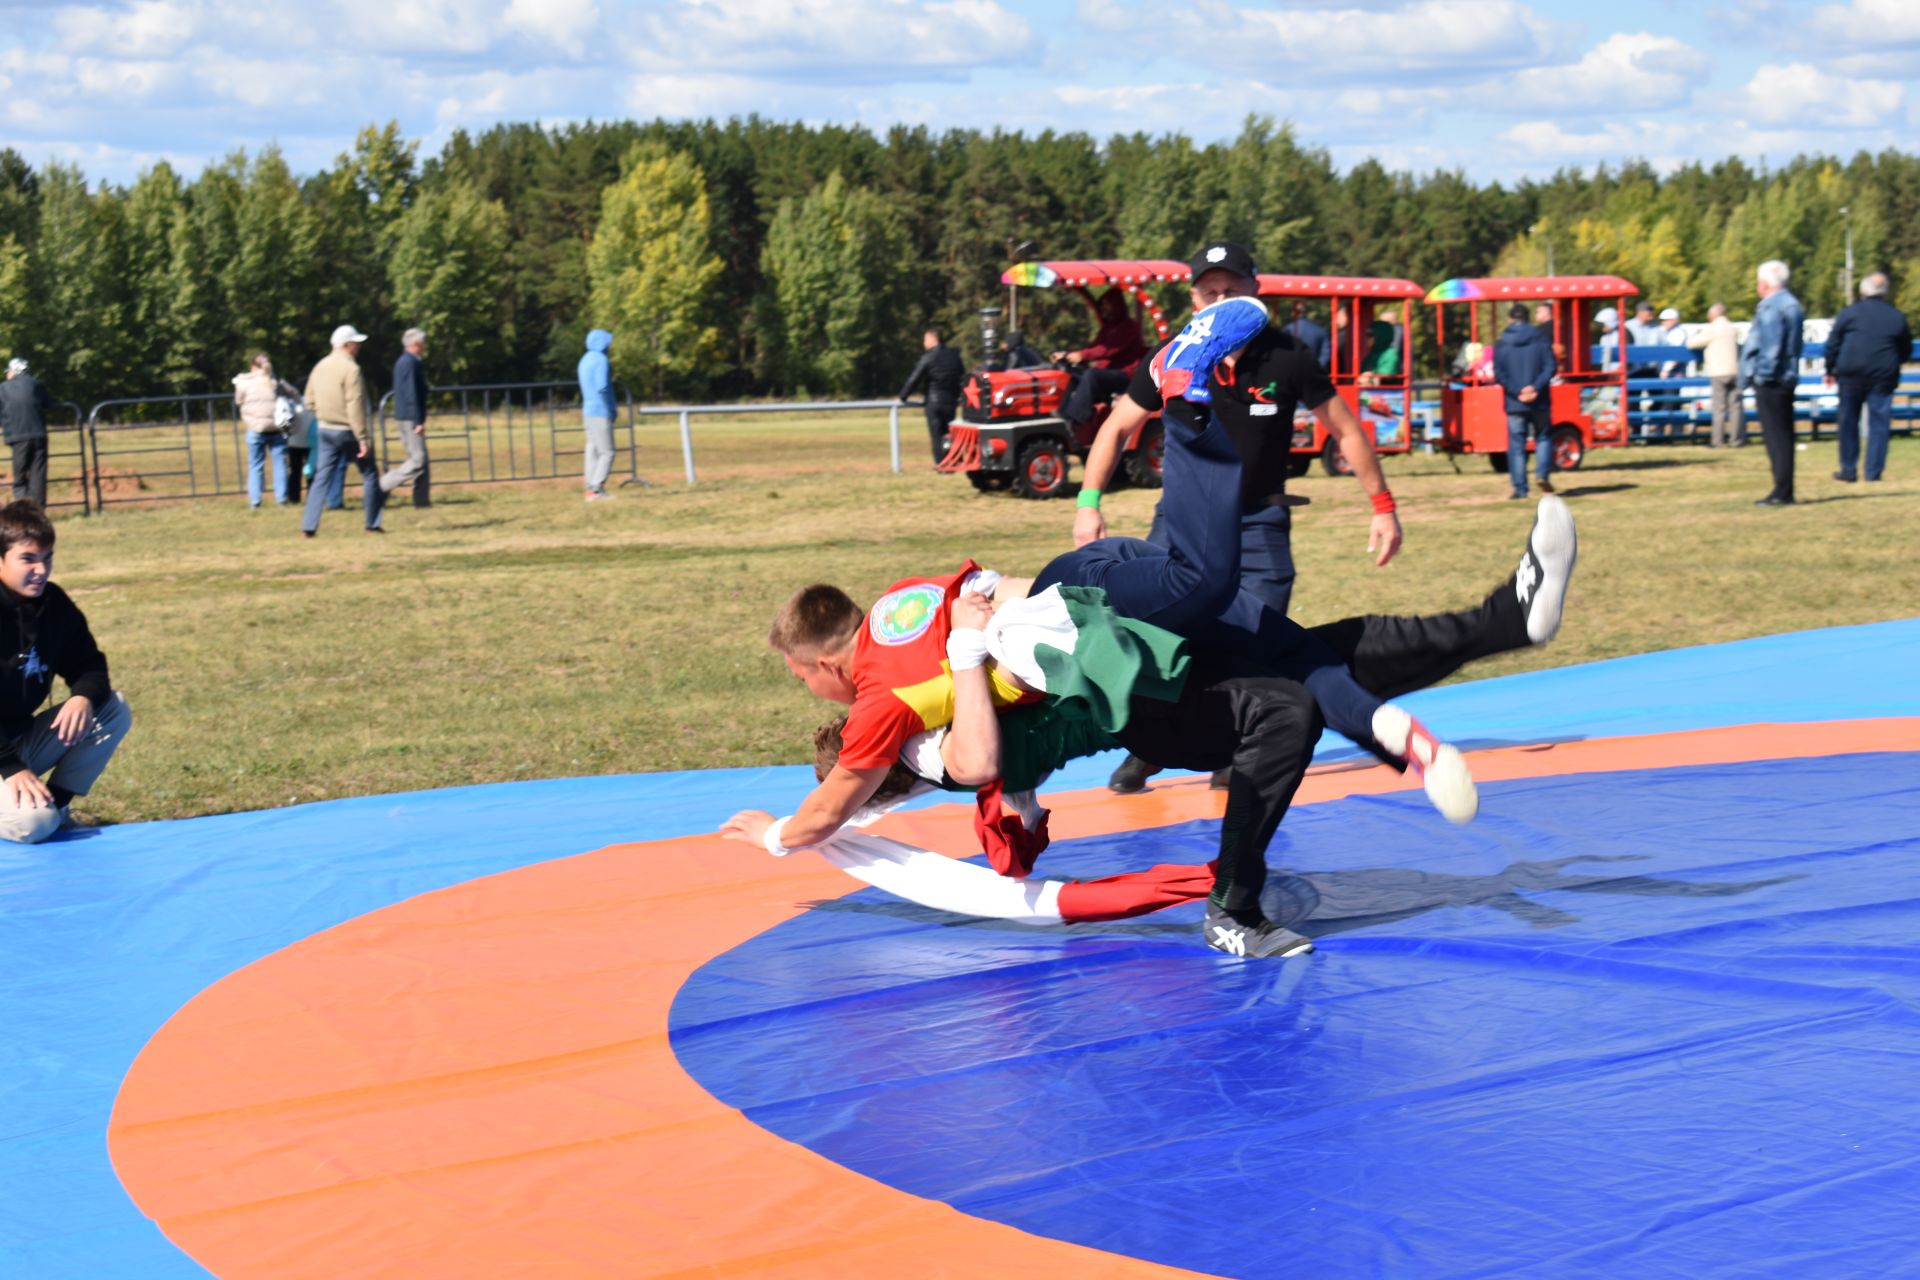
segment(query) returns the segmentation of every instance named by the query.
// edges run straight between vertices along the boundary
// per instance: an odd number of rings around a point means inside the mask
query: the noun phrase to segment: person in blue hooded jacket
[[[616,412],[608,349],[614,337],[609,330],[594,328],[587,336],[585,353],[579,361],[577,372],[582,398],[582,410],[586,435],[584,459],[585,498],[589,501],[608,498],[606,484],[614,459],[613,424]]]
[[[1557,369],[1551,343],[1532,323],[1526,305],[1517,303],[1510,309],[1511,323],[1495,344],[1494,377],[1505,393],[1505,409],[1508,421],[1508,467],[1513,499],[1527,498],[1526,446],[1530,426],[1536,437],[1537,474],[1542,492],[1551,493],[1552,450],[1550,444],[1550,385]]]

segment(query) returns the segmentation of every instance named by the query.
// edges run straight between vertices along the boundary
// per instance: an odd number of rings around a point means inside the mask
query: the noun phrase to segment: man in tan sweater
[[[317,421],[317,454],[315,472],[304,513],[303,532],[308,538],[316,536],[327,493],[336,475],[353,459],[362,473],[365,528],[367,533],[383,533],[380,523],[383,497],[369,430],[365,386],[356,355],[367,336],[350,325],[341,325],[332,333],[331,352],[314,367],[307,383],[306,400]]]
[[[1710,381],[1711,408],[1710,445],[1716,449],[1728,445],[1743,447],[1747,442],[1744,407],[1739,389],[1739,345],[1725,305],[1717,302],[1710,307],[1708,322],[1687,340],[1687,347],[1703,351],[1703,371]]]

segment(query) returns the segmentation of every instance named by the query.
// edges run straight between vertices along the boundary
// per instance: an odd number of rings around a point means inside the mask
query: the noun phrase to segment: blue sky
[[[482,0],[103,0],[93,4],[0,3],[0,139],[35,160],[69,159],[94,176],[125,182],[161,156],[190,172],[231,151],[277,141],[300,172],[326,164],[365,122],[393,118],[431,154],[455,127],[479,129],[497,121],[748,114],[820,122],[1122,131],[1183,132],[1204,140],[1231,135],[1250,111],[1294,121],[1304,142],[1329,148],[1343,168],[1370,155],[1397,169],[1461,168],[1483,182],[1643,156],[1661,166],[1737,154],[1753,160],[1901,145],[1920,123],[1920,0],[1698,0],[1685,6],[1627,0],[1601,5],[1550,0],[1193,0],[1183,5],[1132,0]]]

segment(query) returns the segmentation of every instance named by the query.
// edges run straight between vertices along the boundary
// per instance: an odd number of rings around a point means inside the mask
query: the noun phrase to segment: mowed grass
[[[513,779],[798,762],[823,715],[764,645],[765,626],[783,597],[808,581],[837,581],[864,603],[901,575],[946,571],[966,555],[1010,571],[1031,572],[1068,545],[1073,504],[977,494],[961,479],[931,473],[919,422],[903,416],[906,475],[888,471],[885,414],[824,418],[696,421],[701,483],[685,487],[673,423],[643,428],[641,470],[655,485],[588,506],[574,481],[441,488],[430,511],[393,506],[384,538],[362,534],[354,484],[348,512],[329,512],[317,540],[301,539],[292,509],[248,511],[242,498],[109,509],[103,516],[62,516],[55,577],[82,602],[137,713],[135,731],[83,810],[111,822],[250,809],[334,797]],[[1783,631],[1908,616],[1920,600],[1920,442],[1896,440],[1886,483],[1846,486],[1833,482],[1830,440],[1800,453],[1801,506],[1758,510],[1750,502],[1767,489],[1765,452],[1680,447],[1603,450],[1561,484],[1580,520],[1581,559],[1562,636],[1555,645],[1479,665],[1471,674],[1488,675]],[[1364,611],[1430,611],[1473,602],[1510,572],[1532,516],[1482,460],[1411,456],[1386,463],[1406,522],[1407,548],[1390,568],[1375,569],[1365,551],[1368,509],[1355,484],[1314,473],[1292,487],[1312,503],[1296,513],[1297,617],[1310,623]],[[1113,532],[1144,533],[1155,494],[1123,490],[1106,500]]]

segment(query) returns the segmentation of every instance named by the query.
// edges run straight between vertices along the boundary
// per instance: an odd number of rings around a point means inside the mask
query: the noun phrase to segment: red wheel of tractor
[[[1552,430],[1549,439],[1553,454],[1553,466],[1555,470],[1570,471],[1578,469],[1584,460],[1586,448],[1583,436],[1577,427],[1563,423]]]
[[[1035,499],[1053,498],[1064,491],[1068,479],[1069,457],[1064,441],[1051,438],[1041,438],[1030,441],[1022,447],[1017,459],[1013,483],[1014,491],[1024,498]]]
[[[1137,448],[1126,456],[1124,466],[1125,473],[1131,484],[1144,489],[1157,489],[1163,486],[1164,460],[1164,430],[1161,422],[1155,419],[1143,428]]]

